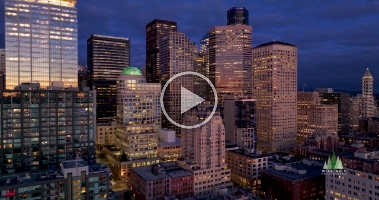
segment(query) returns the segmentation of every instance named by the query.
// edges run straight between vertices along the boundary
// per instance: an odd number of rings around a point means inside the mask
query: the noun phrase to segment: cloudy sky
[[[199,0],[195,1],[161,0],[78,0],[77,6],[78,10],[79,36],[79,64],[86,64],[86,40],[90,34],[101,34],[115,36],[127,37],[131,39],[131,64],[139,68],[145,65],[145,25],[156,18],[177,21],[178,25],[178,31],[183,32],[194,42],[198,44],[202,36],[213,26],[226,24],[226,11],[232,6],[244,6],[250,11],[250,23],[253,27],[253,47],[269,41],[276,40],[291,43],[298,46],[299,53],[298,60],[298,84],[300,89],[305,82],[307,91],[319,87],[330,87],[351,90],[361,90],[361,78],[365,72],[366,68],[370,68],[371,73],[376,79],[374,89],[379,92],[379,1],[373,1],[367,0],[363,1],[353,0],[329,1],[307,0],[302,1],[262,0],[253,1],[249,0]],[[0,48],[4,48],[4,5],[0,2]]]

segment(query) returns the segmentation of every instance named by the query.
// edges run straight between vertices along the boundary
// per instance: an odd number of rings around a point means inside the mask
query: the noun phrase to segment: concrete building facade
[[[374,79],[369,71],[368,67],[362,79],[362,112],[361,117],[366,118],[372,117],[376,116],[376,107],[374,104],[373,87],[373,83]]]
[[[338,105],[334,104],[330,105],[321,104],[321,99],[318,92],[298,92],[297,95],[298,102],[297,119],[297,143],[303,143],[304,139],[313,134],[315,130],[320,129],[326,130],[333,134],[337,134],[338,128]]]
[[[252,51],[253,57],[253,98],[258,100],[256,108],[257,114],[257,139],[258,149],[267,152],[273,152],[280,151],[287,152],[292,151],[296,144],[297,124],[297,47],[291,44],[275,41],[267,43],[254,47]]]

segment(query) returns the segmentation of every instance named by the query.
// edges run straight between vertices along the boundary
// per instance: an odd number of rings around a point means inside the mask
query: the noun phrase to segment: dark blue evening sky
[[[374,85],[375,91],[379,91],[379,23],[379,1],[358,1],[354,0],[332,1],[298,1],[290,0],[286,1],[276,0],[259,1],[243,0],[226,1],[208,0],[188,1],[166,0],[144,0],[140,1],[116,0],[78,0],[77,6],[78,10],[79,36],[79,64],[86,63],[86,40],[90,34],[101,34],[115,36],[127,37],[131,39],[131,64],[139,68],[145,65],[145,25],[156,18],[170,20],[178,22],[178,31],[183,32],[197,45],[202,36],[213,26],[226,24],[226,11],[232,6],[244,6],[250,11],[250,23],[253,27],[253,46],[274,40],[278,40],[294,44],[299,47],[298,66],[298,84],[300,89],[305,82],[307,84],[306,89],[311,90],[317,87],[330,87],[351,90],[361,90],[361,78],[368,67],[376,80]],[[4,47],[4,6],[1,2],[0,12],[0,47]]]

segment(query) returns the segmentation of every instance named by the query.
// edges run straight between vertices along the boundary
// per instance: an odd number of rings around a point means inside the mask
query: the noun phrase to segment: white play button
[[[190,109],[203,102],[204,101],[205,101],[204,99],[197,95],[192,92],[181,86],[181,114],[182,114]]]

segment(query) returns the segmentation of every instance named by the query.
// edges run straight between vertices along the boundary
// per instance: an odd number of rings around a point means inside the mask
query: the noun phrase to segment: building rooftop
[[[152,181],[170,178],[174,178],[182,176],[189,176],[193,174],[191,172],[180,167],[178,165],[176,162],[168,162],[164,163],[161,163],[149,166],[146,166],[130,169],[147,181]],[[157,167],[162,169],[161,173],[154,173],[154,166],[158,166]]]
[[[121,75],[142,75],[142,73],[138,68],[130,66],[126,67],[126,68],[122,70]]]
[[[0,176],[0,188],[2,187],[6,187],[19,185],[32,183],[45,181],[57,179],[64,179],[64,175],[62,171],[63,170],[57,169],[55,170],[46,170],[36,171],[24,173],[17,173],[9,175],[6,175]],[[88,165],[89,169],[89,174],[106,173],[111,174],[111,170],[105,165],[96,163],[98,164],[92,164]]]
[[[283,42],[277,41],[273,40],[275,41],[264,43],[253,48],[257,48],[265,46],[276,45],[283,45],[296,47],[295,45]]]
[[[282,170],[270,169],[272,170],[263,170],[262,173],[265,173],[280,177],[291,181],[295,181],[303,179],[306,179],[314,177],[321,176],[322,174],[322,165],[320,166],[315,166],[311,165],[311,166],[304,164],[297,164],[299,165],[294,165],[289,168]],[[306,169],[306,173],[302,174],[301,174],[297,172],[302,171]],[[292,168],[291,169],[293,170],[286,170],[288,169]]]
[[[251,153],[250,153],[247,151],[243,149],[239,149],[235,150],[229,150],[228,152],[236,153],[237,154],[252,158],[265,158],[268,156],[266,155],[262,155]]]

